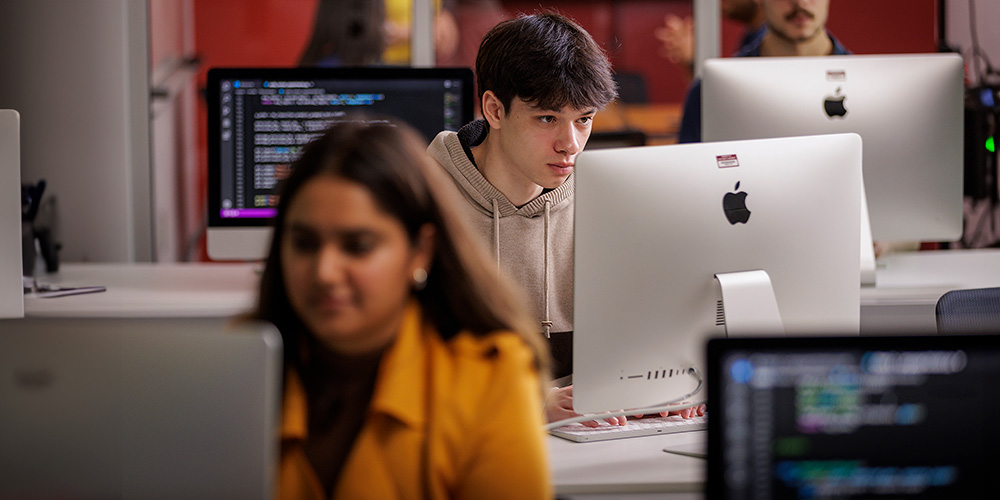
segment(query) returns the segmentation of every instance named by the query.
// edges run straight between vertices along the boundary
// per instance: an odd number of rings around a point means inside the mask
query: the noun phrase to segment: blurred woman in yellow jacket
[[[335,126],[305,148],[282,189],[273,239],[262,277],[255,317],[273,322],[281,332],[285,347],[285,377],[281,437],[280,498],[471,499],[550,498],[551,489],[543,435],[541,377],[548,377],[548,354],[532,320],[457,217],[453,185],[426,155],[424,143],[406,125],[356,121]]]

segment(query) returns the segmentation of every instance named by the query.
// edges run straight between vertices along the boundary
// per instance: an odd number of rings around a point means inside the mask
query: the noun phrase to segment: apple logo
[[[751,213],[746,206],[746,198],[748,194],[743,191],[739,191],[740,182],[738,181],[734,188],[734,192],[726,193],[723,199],[723,206],[725,214],[730,224],[747,223]]]
[[[826,97],[824,101],[824,109],[826,113],[830,118],[837,117],[843,118],[846,115],[847,111],[844,105],[845,96],[841,94],[841,89],[838,85],[835,95]]]

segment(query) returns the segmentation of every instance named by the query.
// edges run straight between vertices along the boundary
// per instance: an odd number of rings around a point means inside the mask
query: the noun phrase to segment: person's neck
[[[310,347],[305,359],[309,361],[308,356],[326,356],[344,358],[356,358],[361,359],[376,355],[395,342],[402,328],[406,313],[406,308],[404,304],[399,310],[373,325],[363,335],[352,335],[347,338],[321,338],[309,333],[314,339],[314,345]]]
[[[786,39],[776,34],[772,31],[768,31],[761,43],[761,56],[770,57],[795,56],[824,56],[832,54],[833,50],[833,42],[827,34],[825,29],[820,29],[814,36],[807,40],[799,42]]]
[[[518,207],[522,206],[539,196],[542,192],[543,188],[522,176],[518,171],[509,165],[510,161],[503,152],[496,140],[496,131],[492,131],[480,145],[471,149],[477,167],[485,178],[495,187],[513,204]]]

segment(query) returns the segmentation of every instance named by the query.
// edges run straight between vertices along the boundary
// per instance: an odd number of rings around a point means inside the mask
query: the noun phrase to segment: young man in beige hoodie
[[[511,276],[524,292],[540,321],[539,328],[549,339],[555,363],[554,376],[561,379],[572,373],[573,289],[574,162],[588,140],[594,115],[618,96],[608,56],[578,24],[558,14],[543,13],[501,22],[483,37],[476,60],[477,87],[484,118],[468,124],[457,132],[441,132],[432,142],[428,151],[448,171],[467,200],[469,219],[493,251],[499,271]],[[550,422],[577,415],[572,411],[572,385],[552,390],[546,402],[546,415]],[[624,418],[610,420],[623,424]]]

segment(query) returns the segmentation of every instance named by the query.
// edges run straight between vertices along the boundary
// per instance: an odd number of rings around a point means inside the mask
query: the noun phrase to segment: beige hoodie
[[[573,328],[573,274],[574,180],[572,174],[560,187],[546,192],[519,208],[514,205],[481,174],[463,144],[470,147],[477,145],[485,138],[485,122],[481,120],[466,125],[460,132],[442,132],[431,142],[428,151],[450,174],[468,202],[466,212],[474,228],[493,251],[500,270],[508,274],[522,289],[540,321],[542,332],[570,332]],[[564,364],[555,346],[552,347],[558,364]]]

